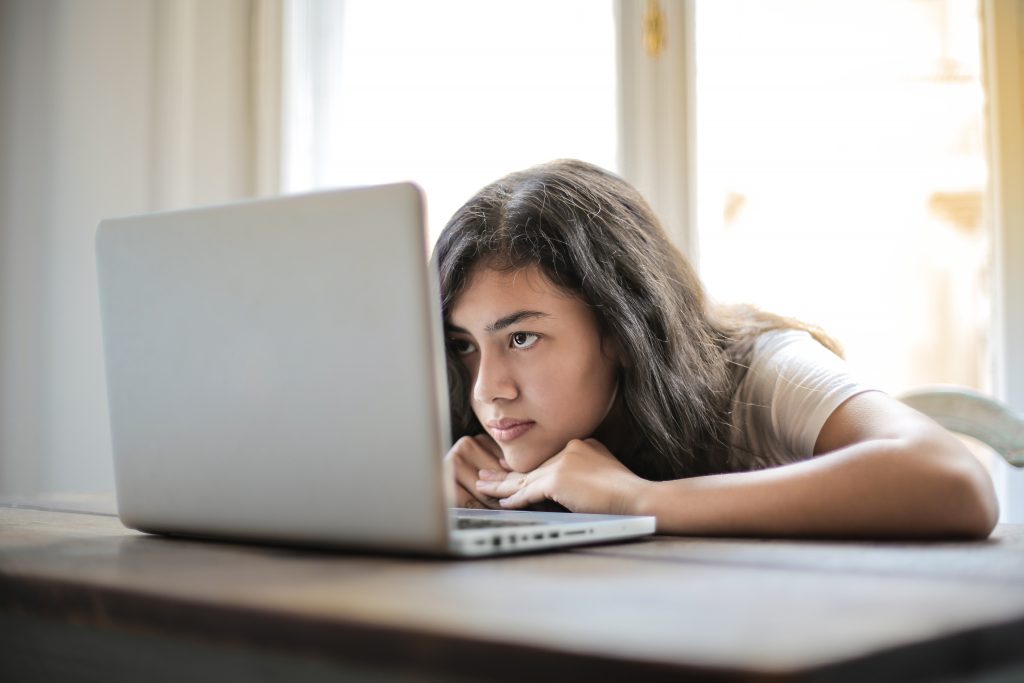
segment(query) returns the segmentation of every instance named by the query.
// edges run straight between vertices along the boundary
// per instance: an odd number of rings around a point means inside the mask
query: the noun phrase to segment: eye
[[[511,335],[510,340],[513,348],[525,350],[531,348],[539,339],[539,335],[534,333],[524,332],[518,332]]]
[[[474,353],[477,349],[474,343],[466,339],[452,338],[449,341],[449,346],[455,354],[462,356],[468,355]]]

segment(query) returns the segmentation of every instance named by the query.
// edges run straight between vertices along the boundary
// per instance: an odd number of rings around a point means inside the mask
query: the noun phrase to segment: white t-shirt
[[[821,428],[835,409],[852,396],[875,388],[861,383],[852,375],[846,363],[802,330],[784,330],[764,334],[755,343],[750,366],[733,399],[730,446],[730,468],[737,471],[761,469],[811,458]]]

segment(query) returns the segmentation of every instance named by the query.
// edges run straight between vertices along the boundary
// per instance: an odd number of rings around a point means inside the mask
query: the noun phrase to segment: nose
[[[517,384],[506,359],[500,354],[481,351],[480,359],[473,385],[473,398],[480,403],[490,403],[501,400],[514,400],[518,395]]]

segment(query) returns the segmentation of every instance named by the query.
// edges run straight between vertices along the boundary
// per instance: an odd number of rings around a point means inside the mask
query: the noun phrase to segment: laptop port
[[[548,536],[550,537],[548,538],[559,538],[560,536],[560,532],[554,531],[556,532],[549,532]]]
[[[501,537],[495,536],[492,542],[494,547],[500,546],[502,541]]]

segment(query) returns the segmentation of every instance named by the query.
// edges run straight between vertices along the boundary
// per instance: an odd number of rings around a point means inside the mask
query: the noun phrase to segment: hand
[[[597,439],[571,440],[563,450],[530,472],[522,473],[482,467],[475,487],[479,494],[497,500],[502,508],[523,508],[544,500],[551,500],[574,512],[583,512],[613,514],[630,514],[634,503],[649,482],[635,475],[620,462]]]
[[[502,509],[496,499],[478,491],[475,484],[479,478],[478,474],[481,469],[492,471],[510,471],[511,468],[502,456],[501,448],[488,434],[484,433],[473,436],[464,436],[455,443],[445,457],[445,461],[451,463],[455,478],[455,503],[456,507]]]

